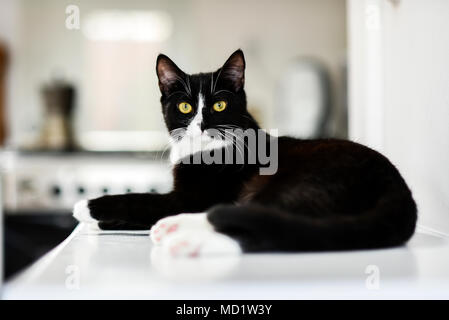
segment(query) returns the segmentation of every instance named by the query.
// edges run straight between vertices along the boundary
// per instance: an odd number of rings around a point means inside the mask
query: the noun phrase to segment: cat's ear
[[[225,63],[221,69],[220,77],[222,77],[232,84],[233,88],[236,92],[243,88],[245,79],[245,61],[243,51],[239,49],[232,54]]]
[[[159,81],[159,87],[162,94],[166,95],[174,89],[176,83],[181,79],[181,80],[185,78],[185,73],[180,69],[177,66],[172,60],[165,55],[159,54],[158,58],[157,56],[156,70]]]

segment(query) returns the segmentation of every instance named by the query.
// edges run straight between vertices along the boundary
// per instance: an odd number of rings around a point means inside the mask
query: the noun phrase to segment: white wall
[[[159,0],[79,0],[70,2],[57,0],[16,0],[20,5],[17,34],[18,48],[12,71],[15,76],[12,86],[14,90],[9,106],[12,113],[13,143],[20,143],[37,132],[42,120],[42,107],[38,90],[42,83],[49,80],[53,72],[63,72],[68,79],[79,85],[80,92],[76,127],[78,131],[101,130],[164,130],[160,110],[159,95],[154,67],[156,55],[161,51],[167,54],[189,72],[207,71],[218,68],[233,51],[240,47],[244,49],[248,64],[246,85],[250,107],[257,112],[264,125],[271,126],[275,92],[277,81],[290,60],[302,55],[319,57],[331,71],[334,98],[341,112],[343,68],[346,55],[345,0],[247,0],[243,1],[173,0],[169,1]],[[174,32],[171,39],[160,44],[123,46],[117,49],[120,44],[110,45],[90,43],[84,38],[81,31],[72,31],[65,28],[65,7],[69,4],[76,4],[80,7],[81,25],[89,13],[98,9],[149,10],[164,10],[172,16],[174,23]],[[139,71],[131,81],[115,81],[111,86],[98,88],[106,78],[122,78],[133,74],[133,70]],[[344,119],[338,118],[344,124],[337,127],[337,134],[345,135]],[[116,97],[117,92],[124,93]],[[119,87],[124,90],[112,89]]]
[[[385,153],[399,169],[409,184],[417,201],[419,210],[419,223],[442,232],[449,233],[449,39],[449,1],[443,0],[422,1],[418,0],[398,1],[366,0],[348,0],[349,31],[350,75],[349,79],[350,93],[349,105],[350,137],[355,140],[369,145]]]

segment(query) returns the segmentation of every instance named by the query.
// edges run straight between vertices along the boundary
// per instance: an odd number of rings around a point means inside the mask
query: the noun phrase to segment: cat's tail
[[[403,193],[386,194],[373,209],[356,216],[344,216],[336,214],[325,218],[310,218],[297,213],[291,213],[279,209],[255,204],[239,206],[218,206],[211,209],[208,214],[208,219],[218,232],[223,233],[237,240],[245,252],[277,251],[318,251],[364,249],[388,247],[402,245],[413,235],[416,223],[416,205],[411,196]]]

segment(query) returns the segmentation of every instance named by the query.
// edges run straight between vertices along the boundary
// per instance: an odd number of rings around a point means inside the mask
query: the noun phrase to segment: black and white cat
[[[233,156],[242,151],[235,147],[238,136],[221,134],[221,139],[209,134],[213,130],[224,133],[225,129],[259,130],[259,126],[247,110],[244,83],[245,62],[243,52],[239,50],[234,52],[221,68],[214,72],[189,75],[183,72],[165,55],[158,56],[156,69],[161,93],[162,110],[166,125],[172,137],[171,159],[173,163],[174,187],[168,194],[137,194],[111,195],[77,203],[73,215],[81,221],[96,221],[101,229],[150,229],[151,240],[175,256],[195,256],[212,253],[262,252],[271,251],[318,251],[378,248],[403,245],[414,233],[417,216],[417,208],[410,191],[397,169],[381,154],[357,143],[334,139],[303,140],[286,137],[276,138],[277,156],[276,173],[261,175],[260,170],[264,165],[259,161],[249,162],[249,154],[257,152],[255,147],[244,146],[247,157],[243,163],[205,163],[192,161],[196,155],[232,149]],[[275,139],[265,133],[264,147]]]

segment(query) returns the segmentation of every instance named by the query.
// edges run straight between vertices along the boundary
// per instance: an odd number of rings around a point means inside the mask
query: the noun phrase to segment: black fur
[[[92,216],[100,221],[100,226],[105,229],[145,229],[151,227],[160,218],[185,212],[208,212],[208,218],[217,231],[228,235],[238,240],[245,252],[272,251],[311,251],[376,248],[401,245],[409,239],[414,232],[417,216],[417,209],[411,193],[397,169],[382,155],[362,145],[348,141],[328,139],[318,140],[301,140],[282,136],[279,141],[279,170],[273,175],[259,175],[259,164],[229,165],[207,164],[179,164],[174,167],[174,190],[167,194],[131,194],[101,197],[90,201],[89,206]],[[165,55],[158,56],[156,69],[162,94],[161,100],[163,113],[168,130],[185,127],[191,119],[177,110],[177,103],[187,101],[196,109],[196,98],[201,90],[205,95],[202,129],[213,128],[220,124],[229,124],[245,129],[249,128],[258,129],[257,122],[247,113],[245,93],[243,89],[245,63],[242,51],[238,50],[228,60],[223,67],[213,73],[186,75]],[[216,100],[226,100],[229,107],[218,115],[210,109]]]

